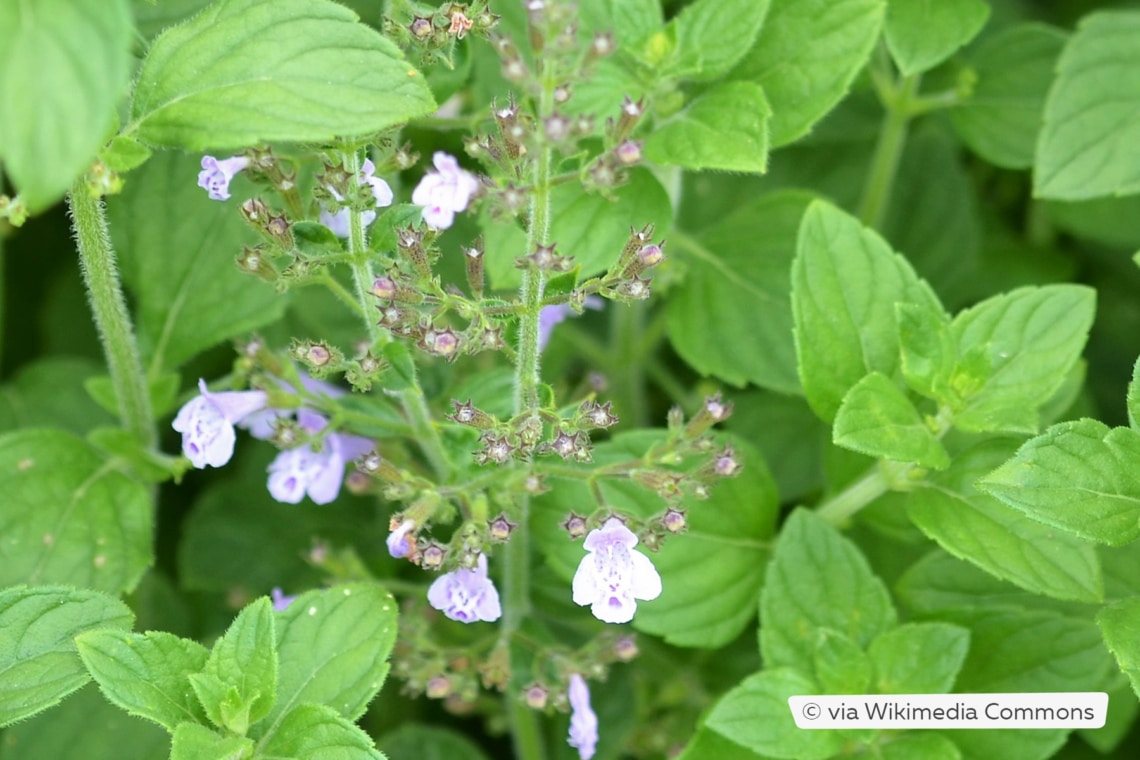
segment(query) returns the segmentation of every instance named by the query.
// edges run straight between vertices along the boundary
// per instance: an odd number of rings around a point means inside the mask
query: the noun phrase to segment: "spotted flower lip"
[[[323,505],[334,501],[340,493],[346,463],[372,450],[375,444],[369,439],[342,433],[332,433],[325,438],[319,450],[310,443],[280,452],[269,466],[268,491],[277,502],[298,504],[306,495],[316,504]],[[302,409],[298,413],[298,419],[302,428],[310,432],[318,432],[327,424],[327,420],[314,412]]]
[[[572,710],[569,732],[568,745],[578,749],[580,760],[589,760],[595,755],[598,738],[598,719],[590,704],[590,695],[586,682],[580,674],[575,673],[570,676],[569,682],[568,695]]]
[[[648,601],[657,598],[662,590],[661,578],[649,558],[641,552],[634,549],[638,542],[636,535],[619,519],[610,517],[601,528],[589,532],[584,543],[587,554],[580,562],[572,582],[572,599],[578,605],[590,605],[594,616],[606,623],[626,623],[633,619],[636,608],[636,600]]]
[[[198,174],[198,186],[207,190],[209,197],[213,200],[223,201],[230,198],[229,185],[235,175],[245,169],[250,163],[249,159],[242,156],[234,156],[220,161],[213,156],[205,155],[201,161],[202,170]]]
[[[479,189],[479,183],[474,175],[460,168],[457,161],[454,157],[442,152],[436,152],[432,158],[436,171],[428,171],[412,193],[412,203],[423,207],[423,221],[433,229],[440,230],[448,228],[453,224],[455,214],[466,209],[472,197]]]
[[[223,467],[232,457],[236,440],[234,425],[246,417],[264,408],[269,397],[262,391],[237,391],[213,393],[209,391],[204,380],[199,379],[200,394],[180,409],[172,424],[173,429],[182,434],[182,451],[195,468],[202,469],[208,466]]]
[[[436,579],[428,590],[427,598],[432,607],[442,612],[447,618],[464,623],[470,623],[478,621],[493,622],[501,618],[501,607],[499,595],[494,585],[487,575],[487,560],[485,555],[480,554],[477,561],[477,566],[475,570],[460,568]]]
[[[374,176],[376,165],[369,159],[363,162],[360,174],[361,183],[370,185],[377,209],[389,206],[393,203],[394,195],[390,187],[385,180]],[[334,213],[323,206],[319,216],[320,223],[329,228],[337,237],[348,238],[350,234],[350,210],[345,207]],[[364,227],[368,227],[376,218],[377,212],[373,210],[361,211],[361,220]],[[329,191],[339,202],[344,198],[337,191],[330,187]]]

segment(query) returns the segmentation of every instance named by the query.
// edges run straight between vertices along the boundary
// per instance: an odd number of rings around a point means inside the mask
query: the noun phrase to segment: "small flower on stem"
[[[235,156],[219,161],[215,157],[207,155],[201,159],[201,170],[198,176],[198,186],[206,190],[211,200],[223,201],[230,198],[229,184],[235,175],[245,169],[250,163],[249,159],[242,156]]]
[[[183,406],[179,411],[172,424],[173,429],[182,434],[183,452],[195,468],[201,469],[207,466],[222,467],[232,458],[236,436],[234,424],[265,407],[268,397],[264,391],[209,392],[204,380],[199,380],[200,395]]]
[[[394,198],[393,192],[388,184],[382,179],[374,176],[375,166],[371,160],[365,159],[359,174],[361,183],[370,186],[377,208],[383,208],[391,205]],[[323,206],[319,216],[320,223],[329,228],[338,237],[347,239],[350,235],[350,208],[342,208],[334,213]],[[377,213],[373,210],[366,210],[361,213],[361,220],[364,227],[368,226],[375,220]],[[334,189],[328,186],[329,191],[338,202],[345,199]]]
[[[269,466],[268,488],[273,498],[279,502],[295,504],[300,502],[306,494],[317,504],[328,504],[337,498],[343,479],[346,462],[370,452],[374,447],[373,442],[361,437],[338,433],[333,433],[325,438],[319,452],[311,443],[281,452]],[[327,420],[315,413],[302,409],[298,415],[301,426],[309,432],[318,432],[327,424]]]
[[[587,554],[581,561],[572,582],[573,601],[579,605],[591,605],[591,612],[601,621],[611,623],[625,623],[633,619],[637,599],[649,601],[658,597],[662,589],[661,578],[649,558],[633,548],[638,544],[638,537],[618,519],[610,517],[601,528],[591,531],[584,543]]]
[[[415,528],[415,521],[406,519],[393,529],[386,541],[389,553],[394,558],[402,558],[406,557],[411,553],[414,546],[414,537],[410,539],[407,535],[411,530]]]
[[[278,612],[286,610],[292,602],[296,600],[297,596],[293,595],[288,596],[283,593],[282,589],[278,587],[274,587],[271,591],[271,596],[273,604],[273,609]]]
[[[501,615],[501,607],[498,593],[487,574],[487,560],[485,555],[480,553],[475,570],[460,568],[436,579],[428,590],[428,600],[432,607],[444,613],[446,617],[459,622],[468,623],[478,621],[495,622]]]
[[[455,213],[465,211],[471,198],[479,190],[479,183],[474,175],[460,168],[457,161],[454,157],[442,152],[435,152],[433,161],[436,171],[427,173],[414,190],[412,196],[412,203],[424,207],[423,214],[424,222],[433,229],[440,230],[449,228],[453,224]]]
[[[589,691],[585,681],[580,674],[575,673],[570,676],[568,693],[572,711],[569,731],[568,744],[577,749],[581,760],[589,760],[595,755],[598,738],[598,719],[591,707]]]

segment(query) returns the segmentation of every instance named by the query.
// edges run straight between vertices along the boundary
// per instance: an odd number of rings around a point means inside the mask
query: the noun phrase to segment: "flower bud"
[[[714,460],[713,467],[715,474],[721,477],[732,477],[738,474],[742,468],[738,461],[734,458],[734,453],[731,447],[726,447]]]
[[[574,422],[577,427],[593,427],[605,429],[619,423],[618,417],[612,413],[612,401],[600,405],[593,401],[586,401],[580,406]]]
[[[434,31],[431,20],[428,18],[416,16],[408,27],[410,32],[415,39],[422,41],[428,38]]]
[[[458,423],[481,429],[493,428],[498,423],[493,416],[473,406],[469,398],[467,402],[461,403],[455,400],[451,402],[455,411],[446,418]]]
[[[497,517],[488,522],[488,531],[492,540],[498,542],[506,542],[510,537],[517,525],[508,519],[505,513],[500,513]]]
[[[442,699],[450,695],[452,691],[452,686],[450,681],[445,675],[440,675],[430,679],[426,685],[425,692],[427,697],[433,699]]]
[[[561,524],[562,528],[567,532],[570,538],[575,540],[584,537],[588,531],[586,518],[573,512],[571,512],[566,519]]]
[[[616,43],[612,32],[607,31],[602,33],[596,33],[592,39],[588,51],[588,60],[597,60],[610,56],[616,49]]]
[[[640,141],[624,140],[614,149],[614,153],[619,163],[626,166],[630,166],[638,163],[641,159],[642,155]]]
[[[463,247],[467,281],[471,294],[477,299],[482,298],[484,287],[484,255],[482,238],[479,238],[472,247]]]
[[[546,138],[552,142],[558,143],[564,140],[569,136],[572,124],[570,119],[558,112],[554,112],[543,120],[544,131]]]
[[[671,507],[666,510],[662,518],[662,524],[670,533],[677,534],[683,532],[687,529],[687,525],[685,517],[685,511]]]
[[[374,295],[384,300],[391,300],[395,299],[397,292],[397,286],[395,281],[391,278],[387,276],[381,276],[375,278],[370,291]]]
[[[236,259],[237,267],[245,272],[268,282],[274,282],[277,278],[277,271],[266,261],[264,248],[260,245],[255,247],[244,247],[242,252]]]
[[[731,415],[733,406],[732,402],[724,403],[719,393],[706,399],[701,409],[690,421],[685,430],[685,436],[690,439],[695,438],[717,423],[725,420]]]
[[[527,687],[524,691],[524,698],[525,702],[530,709],[537,710],[543,710],[547,705],[549,694],[548,690],[540,684],[536,682]]]
[[[639,653],[636,641],[632,636],[626,636],[618,639],[614,645],[614,655],[619,661],[628,662],[635,658]]]
[[[578,434],[569,435],[564,431],[560,431],[549,445],[551,450],[565,460],[570,458],[574,455],[578,448]]]
[[[447,549],[433,540],[427,543],[419,553],[420,565],[425,569],[434,570],[439,569],[442,565],[447,553]]]

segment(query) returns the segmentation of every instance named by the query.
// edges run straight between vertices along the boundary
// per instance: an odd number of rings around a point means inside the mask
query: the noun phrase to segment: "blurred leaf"
[[[134,618],[132,612],[117,599],[99,592],[56,586],[18,586],[0,591],[0,726],[8,725],[55,705],[91,679],[75,649],[74,637],[81,632],[98,628],[130,628]]]
[[[973,38],[981,30],[989,16],[989,6],[980,0],[889,0],[886,7],[885,36],[888,47],[902,74],[908,76],[929,70],[949,57],[959,48]]]
[[[390,758],[416,758],[420,760],[487,760],[487,756],[472,740],[462,733],[437,724],[428,725],[411,723],[403,725],[395,731],[381,736],[377,742],[379,748]]]
[[[87,587],[118,594],[133,588],[152,561],[153,524],[151,499],[145,487],[109,467],[90,445],[66,432],[48,429],[30,429],[0,435],[0,536],[0,585],[58,583]]]
[[[727,82],[717,85],[700,95],[673,119],[662,124],[651,133],[645,145],[645,156],[658,164],[679,166],[693,170],[707,169],[740,172],[766,172],[768,152],[767,126],[770,110],[761,87],[749,82]]]
[[[666,65],[664,75],[706,81],[718,79],[727,73],[750,49],[762,27],[769,8],[770,0],[698,0],[684,7],[669,25],[675,29],[677,49],[675,58]]]
[[[131,14],[126,0],[38,0],[34,3],[10,2],[0,3],[0,160],[31,213],[42,211],[61,198],[73,181],[89,168],[113,124],[116,105],[126,90],[130,74]]]
[[[868,654],[875,672],[873,684],[876,692],[882,694],[936,694],[949,692],[966,657],[969,646],[969,631],[959,626],[937,622],[923,623],[905,623],[878,636],[868,647]]]
[[[60,428],[80,435],[95,427],[112,424],[117,420],[97,405],[84,388],[85,381],[105,371],[99,364],[85,359],[48,356],[23,366],[17,374],[0,388],[0,430],[35,427],[51,427]]]
[[[277,760],[306,760],[320,758],[334,760],[385,760],[384,756],[376,750],[372,740],[366,733],[329,707],[317,704],[298,704],[276,724],[274,731],[259,743],[259,751],[265,757],[271,757]]]
[[[1043,198],[1074,200],[1140,192],[1140,123],[1133,117],[1140,105],[1140,47],[1134,43],[1140,31],[1140,11],[1098,11],[1084,17],[1062,51],[1045,107],[1043,127],[1037,145],[1034,170],[1034,195]]]
[[[1106,643],[1121,669],[1129,679],[1136,694],[1140,697],[1140,597],[1133,597],[1106,607],[1097,615],[1097,622]]]
[[[179,725],[173,735],[171,760],[239,760],[252,755],[254,743],[250,739],[235,735],[222,736],[203,726],[193,723],[184,723]]]
[[[360,136],[377,132],[433,111],[436,105],[421,74],[405,62],[397,46],[360,22],[351,10],[328,0],[279,0],[270,6],[256,0],[220,0],[198,15],[158,36],[149,50],[135,84],[130,123],[123,134],[136,134],[145,142],[166,147],[234,149],[269,141],[324,142],[339,136]]]

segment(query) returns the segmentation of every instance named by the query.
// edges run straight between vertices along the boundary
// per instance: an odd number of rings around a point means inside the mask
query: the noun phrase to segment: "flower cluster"
[[[395,198],[393,192],[385,180],[374,176],[375,166],[371,160],[365,160],[359,174],[360,184],[369,186],[377,208],[389,207]],[[335,212],[326,206],[322,206],[319,216],[320,223],[332,230],[337,237],[348,238],[350,233],[350,209],[344,206]],[[376,218],[377,212],[373,210],[366,210],[360,213],[362,225],[367,228]],[[326,188],[338,202],[344,200],[343,196],[332,186]]]

